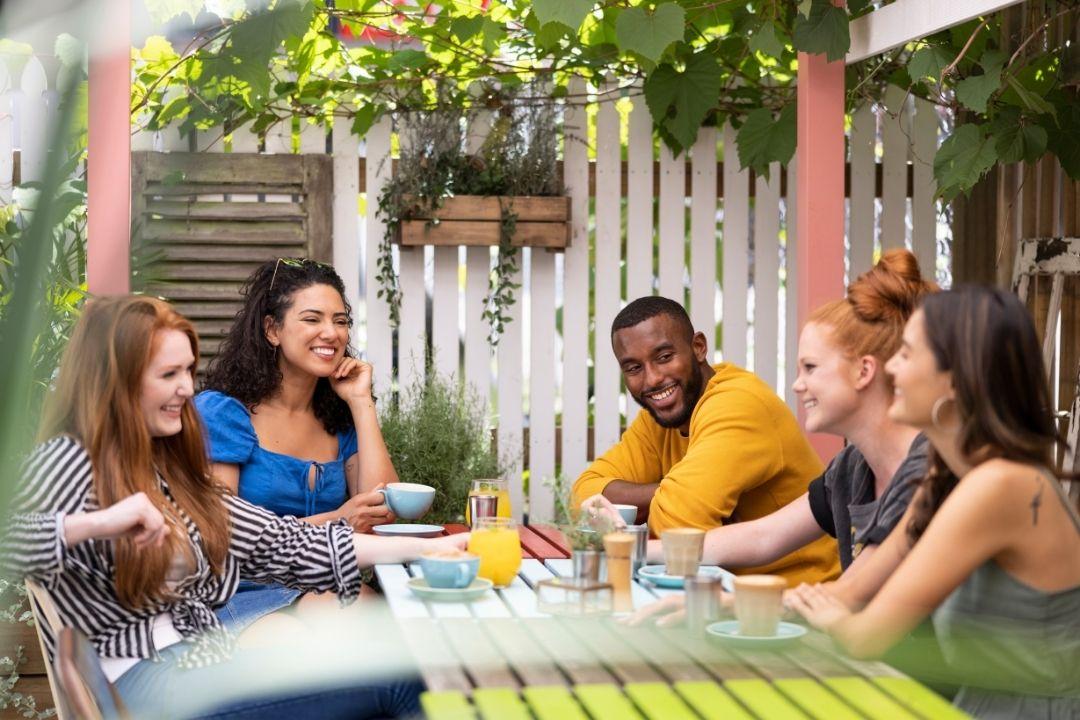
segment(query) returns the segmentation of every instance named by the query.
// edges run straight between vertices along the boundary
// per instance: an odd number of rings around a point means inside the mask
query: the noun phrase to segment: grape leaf
[[[959,127],[943,142],[934,160],[934,175],[937,182],[939,194],[946,200],[951,200],[962,192],[969,191],[982,176],[998,160],[994,144],[983,126],[969,123]]]
[[[542,26],[552,22],[560,23],[576,31],[593,8],[593,0],[533,0],[533,11]]]
[[[908,63],[908,70],[910,77],[914,80],[920,80],[924,78],[932,78],[936,83],[940,78],[942,70],[950,64],[953,59],[951,52],[946,48],[934,45],[930,45],[920,49],[913,53]]]
[[[685,27],[685,11],[677,4],[669,2],[658,5],[651,14],[640,6],[626,9],[620,13],[616,22],[616,35],[619,48],[625,52],[634,52],[654,62],[658,62],[664,51],[670,44],[683,38]]]
[[[776,119],[767,108],[758,108],[749,114],[737,132],[738,157],[742,168],[752,168],[754,172],[768,179],[769,173],[769,165],[774,162],[787,163],[794,153],[796,145],[797,127],[796,105],[792,103],[784,107]]]
[[[1046,129],[1038,125],[1015,125],[994,136],[994,143],[999,162],[1006,163],[1013,163],[1023,161],[1032,163],[1046,152],[1048,137]]]
[[[795,21],[793,36],[794,45],[798,50],[812,54],[824,53],[829,61],[842,60],[850,47],[850,38],[847,13],[843,8],[835,6],[828,0],[812,0],[809,16],[798,15]]]
[[[702,52],[690,57],[682,73],[669,64],[661,65],[649,75],[644,84],[645,99],[655,123],[667,129],[670,136],[668,143],[676,153],[691,146],[696,138],[698,130],[708,113],[714,106],[721,87],[721,69],[715,58],[710,54]]]
[[[311,23],[313,12],[312,2],[295,2],[290,0],[280,2],[271,9],[253,14],[235,24],[230,33],[232,72],[236,77],[249,83],[254,96],[267,96],[270,88],[269,62],[276,51],[286,39],[292,36],[303,36]]]
[[[767,21],[762,23],[761,27],[753,33],[749,41],[749,47],[752,51],[759,52],[774,58],[780,58],[785,47],[785,43],[777,34],[776,27],[774,23]]]

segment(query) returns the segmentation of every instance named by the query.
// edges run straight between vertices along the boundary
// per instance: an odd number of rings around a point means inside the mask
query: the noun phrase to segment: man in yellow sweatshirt
[[[772,513],[806,493],[809,483],[823,472],[822,463],[801,432],[795,417],[775,393],[754,374],[730,364],[709,365],[706,335],[695,331],[683,306],[667,298],[650,296],[630,302],[616,317],[612,326],[612,345],[630,393],[646,412],[639,413],[619,442],[598,459],[574,482],[573,499],[576,506],[598,493],[612,502],[638,506],[638,522],[648,521],[651,534],[658,537],[664,529],[678,527],[712,528],[727,523],[756,519]],[[790,584],[826,581],[839,575],[840,566],[835,540],[825,536],[765,567],[740,569],[740,573],[775,573],[785,576]]]

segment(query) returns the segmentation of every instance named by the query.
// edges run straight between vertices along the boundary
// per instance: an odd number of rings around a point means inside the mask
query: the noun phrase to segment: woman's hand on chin
[[[351,406],[358,403],[370,403],[372,399],[372,384],[373,370],[370,364],[357,358],[345,357],[334,370],[329,377],[330,384],[335,393]]]
[[[346,519],[357,533],[366,533],[371,531],[374,526],[391,523],[396,519],[379,490],[383,488],[386,484],[379,484],[372,491],[355,495],[348,499],[341,507],[339,511],[342,518]]]

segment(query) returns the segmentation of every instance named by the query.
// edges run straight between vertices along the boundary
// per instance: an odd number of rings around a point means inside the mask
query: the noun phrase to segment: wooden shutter
[[[132,156],[133,226],[133,265],[136,269],[136,285],[147,293],[166,298],[195,323],[201,340],[202,368],[214,356],[240,305],[239,287],[255,268],[267,260],[287,256],[304,256],[323,262],[332,262],[332,158],[327,155],[285,155],[134,152]]]

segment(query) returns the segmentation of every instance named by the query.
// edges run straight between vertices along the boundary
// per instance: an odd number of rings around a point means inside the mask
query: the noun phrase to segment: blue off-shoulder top
[[[277,514],[304,517],[336,510],[344,503],[348,495],[345,473],[345,461],[357,452],[357,436],[354,428],[338,435],[339,450],[337,458],[332,462],[322,463],[273,452],[260,446],[247,409],[237,399],[217,391],[210,390],[199,393],[193,400],[202,418],[206,431],[209,455],[212,462],[239,465],[239,497],[268,509]],[[314,489],[309,482],[311,467],[315,469]]]

